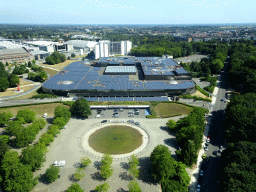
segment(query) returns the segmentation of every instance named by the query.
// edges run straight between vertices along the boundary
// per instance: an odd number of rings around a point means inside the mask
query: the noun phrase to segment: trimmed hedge
[[[208,99],[196,96],[186,95],[182,95],[184,96],[180,96],[181,98],[188,99],[200,100],[208,102],[211,102],[213,100],[209,99]]]
[[[207,92],[203,89],[196,85],[196,89],[206,96],[209,97],[210,97],[209,93]]]
[[[57,96],[56,95],[46,94],[38,94],[40,95],[35,95],[31,97],[31,99],[34,98],[38,99],[37,98],[43,99],[46,98],[57,98]]]

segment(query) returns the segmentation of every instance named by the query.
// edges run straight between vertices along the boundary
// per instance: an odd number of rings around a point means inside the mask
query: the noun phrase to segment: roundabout
[[[120,123],[109,123],[107,124],[100,124],[90,128],[84,133],[81,139],[81,145],[84,151],[88,154],[96,158],[101,158],[105,154],[110,154],[113,158],[115,160],[127,159],[133,154],[137,155],[145,150],[149,142],[149,136],[147,132],[142,128],[136,126],[132,124]]]

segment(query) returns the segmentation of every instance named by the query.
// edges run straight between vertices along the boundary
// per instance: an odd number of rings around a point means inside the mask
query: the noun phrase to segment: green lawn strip
[[[154,107],[154,111],[156,112],[157,116],[162,117],[168,117],[182,115],[188,115],[193,109],[194,108],[190,107],[180,104],[176,103],[159,103],[158,105]]]
[[[28,109],[32,110],[36,112],[36,115],[42,115],[47,112],[48,116],[54,116],[54,111],[57,106],[63,105],[63,103],[59,102],[55,102],[53,103],[47,103],[41,104],[43,103],[33,104],[24,105],[14,106],[9,106],[0,108],[0,112],[10,111],[15,115],[16,115],[18,110],[23,109]],[[65,107],[69,108],[70,107],[65,105]]]
[[[142,143],[142,136],[139,131],[130,127],[126,126],[118,125],[114,125],[116,126],[109,126],[96,131],[89,137],[89,145],[95,150],[102,153],[109,154],[122,154],[131,152],[139,147]]]

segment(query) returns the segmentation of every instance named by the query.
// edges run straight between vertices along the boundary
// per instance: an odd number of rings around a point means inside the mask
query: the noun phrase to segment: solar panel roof
[[[132,66],[107,66],[105,72],[106,73],[136,73],[137,70],[136,67]]]

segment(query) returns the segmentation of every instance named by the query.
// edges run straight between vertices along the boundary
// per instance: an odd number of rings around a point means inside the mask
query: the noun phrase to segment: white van
[[[95,118],[100,118],[102,116],[99,114],[95,116],[97,117]]]
[[[53,164],[53,166],[60,166],[64,167],[65,165],[65,160],[61,160],[63,161],[55,161]]]
[[[47,117],[47,113],[46,112],[43,116],[43,118],[46,118]]]

